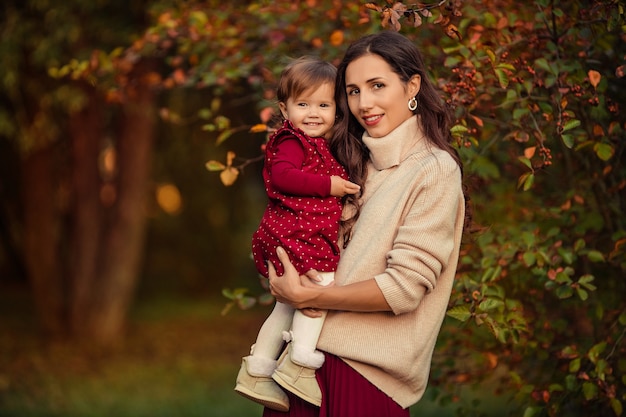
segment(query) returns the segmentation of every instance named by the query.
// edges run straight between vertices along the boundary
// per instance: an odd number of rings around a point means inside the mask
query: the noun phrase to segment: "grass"
[[[232,389],[241,358],[245,355],[263,319],[263,313],[258,310],[245,312],[234,311],[224,318],[219,313],[224,300],[196,299],[180,299],[158,300],[140,304],[133,313],[126,343],[112,352],[104,353],[65,344],[42,346],[37,338],[33,321],[23,302],[16,309],[9,309],[2,296],[0,311],[0,390],[0,416],[92,417],[107,416],[125,417],[158,416],[212,417],[261,416],[261,407],[235,394]]]
[[[24,293],[7,294],[3,291],[0,295],[0,402],[0,417],[178,417],[260,417],[262,413],[260,406],[234,393],[233,388],[241,357],[245,355],[269,309],[256,308],[251,311],[232,310],[226,317],[219,315],[225,301],[221,298],[169,298],[139,302],[133,310],[126,343],[113,351],[104,353],[65,344],[42,345],[37,336],[28,297]],[[454,406],[441,407],[427,393],[425,398],[411,409],[413,416],[454,417]],[[502,416],[495,412],[484,416]]]

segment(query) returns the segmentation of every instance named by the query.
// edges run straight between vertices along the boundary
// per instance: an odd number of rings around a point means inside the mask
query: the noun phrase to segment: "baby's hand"
[[[342,197],[348,194],[355,194],[360,190],[360,186],[356,184],[346,180],[338,176],[331,176],[331,195],[337,197]]]

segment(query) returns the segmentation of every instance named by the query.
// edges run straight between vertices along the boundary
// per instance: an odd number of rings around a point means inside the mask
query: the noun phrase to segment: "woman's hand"
[[[282,247],[276,249],[278,257],[284,268],[284,273],[281,277],[277,275],[274,266],[271,262],[268,263],[269,275],[269,289],[271,293],[279,302],[291,305],[295,308],[301,309],[304,314],[310,317],[320,317],[322,314],[319,310],[306,305],[310,300],[312,290],[321,288],[314,283],[321,280],[317,271],[311,270],[305,275],[300,276]]]
[[[296,308],[299,308],[299,304],[303,301],[301,292],[303,288],[299,275],[283,248],[279,247],[276,251],[279,259],[283,266],[284,272],[282,276],[277,275],[274,265],[268,261],[269,277],[268,275],[270,293],[275,297],[277,301],[291,305]]]

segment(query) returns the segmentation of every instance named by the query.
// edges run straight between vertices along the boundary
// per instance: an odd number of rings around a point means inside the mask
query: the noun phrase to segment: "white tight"
[[[322,317],[312,318],[305,315],[291,306],[277,301],[272,312],[263,324],[259,332],[253,349],[252,356],[270,359],[276,359],[280,352],[283,345],[283,332],[291,329],[293,339],[300,347],[311,351],[315,351],[317,343],[327,311],[323,311]],[[334,280],[334,272],[322,272],[323,281],[317,283],[318,285],[327,286]]]

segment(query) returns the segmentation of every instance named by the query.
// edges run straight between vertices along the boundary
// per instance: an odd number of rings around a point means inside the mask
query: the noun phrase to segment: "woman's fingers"
[[[283,248],[279,246],[276,250],[277,255],[279,259],[283,265],[286,270],[289,267],[293,267],[287,253],[286,252]]]
[[[308,280],[316,282],[321,282],[323,281],[323,277],[321,275],[317,270],[313,269],[312,269],[308,271],[307,272],[305,276]]]
[[[319,309],[311,308],[304,308],[300,310],[305,316],[312,318],[317,318],[322,317],[322,313]]]
[[[273,278],[276,277],[276,270],[272,262],[268,260],[267,264],[268,270],[268,287],[269,291],[272,295],[276,297],[276,294],[273,287],[271,283]]]

